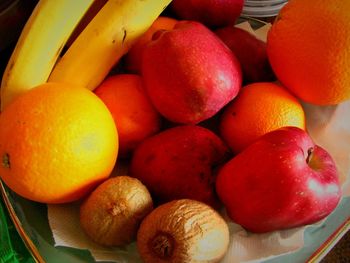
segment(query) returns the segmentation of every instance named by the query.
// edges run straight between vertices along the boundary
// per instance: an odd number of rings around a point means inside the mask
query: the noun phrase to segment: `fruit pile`
[[[229,242],[229,231],[227,223],[219,212],[224,207],[230,220],[255,233],[263,233],[310,224],[328,216],[338,204],[342,196],[337,167],[327,150],[315,144],[307,131],[307,122],[301,102],[323,105],[335,105],[350,99],[350,72],[347,66],[350,53],[350,5],[348,1],[313,1],[289,0],[272,25],[265,43],[249,32],[234,26],[242,11],[244,0],[190,0],[137,0],[56,1],[40,0],[24,28],[8,64],[1,83],[0,146],[0,175],[5,184],[22,197],[41,203],[56,204],[80,201],[80,223],[87,236],[97,243],[106,246],[123,246],[136,240],[141,257],[146,262],[217,262],[226,254]],[[128,163],[128,173],[115,176],[113,171],[118,170],[119,160]],[[316,27],[323,24],[322,34]]]

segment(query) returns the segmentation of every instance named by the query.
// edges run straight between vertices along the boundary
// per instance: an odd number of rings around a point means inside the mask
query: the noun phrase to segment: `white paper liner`
[[[331,154],[335,161],[339,170],[342,184],[343,196],[350,196],[350,123],[349,119],[350,109],[350,101],[334,106],[321,107],[307,104],[303,104],[306,114],[308,132],[317,144],[323,147]],[[224,263],[249,262],[249,263],[258,262],[273,258],[280,255],[294,252],[304,246],[304,232],[307,226],[264,234],[254,234],[248,233],[240,226],[231,222],[224,213],[223,215],[229,224],[230,232],[230,243],[228,251],[222,261]],[[79,203],[74,204],[56,205],[48,205],[48,217],[50,226],[52,231],[56,246],[63,246],[89,250],[96,261],[133,262],[141,262],[137,251],[135,242],[124,248],[117,248],[111,249],[99,246],[88,239],[82,231],[79,224]],[[267,25],[255,32],[258,38],[266,41],[266,36],[269,26]],[[248,23],[245,22],[237,26],[250,32],[254,32]],[[324,220],[313,225],[313,226],[322,224]]]
[[[79,218],[79,203],[72,203],[74,204],[56,205],[48,205],[48,216],[50,225],[55,241],[55,246],[62,246],[83,249],[88,249],[96,261],[109,261],[121,263],[141,262],[136,248],[136,244],[134,243],[128,246],[121,248],[106,248],[95,243],[88,238],[80,227]]]

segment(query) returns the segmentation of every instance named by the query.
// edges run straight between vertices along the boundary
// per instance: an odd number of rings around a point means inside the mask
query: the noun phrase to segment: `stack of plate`
[[[255,17],[273,17],[277,15],[282,7],[289,1],[287,0],[245,0],[244,6],[243,8],[242,15],[246,16]]]

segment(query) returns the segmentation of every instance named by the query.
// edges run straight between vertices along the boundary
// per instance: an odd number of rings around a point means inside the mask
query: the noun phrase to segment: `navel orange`
[[[115,164],[118,150],[118,134],[112,116],[105,105],[95,94],[84,88],[55,83],[47,83],[34,88],[19,97],[4,110],[0,117],[0,176],[7,186],[20,195],[28,199],[45,203],[61,203],[73,201],[82,197],[103,180],[108,177]]]
[[[312,104],[325,105],[337,104],[350,98],[350,1],[338,0],[329,1],[325,0],[306,1],[304,0],[290,0],[281,11],[277,19],[273,24],[268,34],[267,43],[267,51],[270,62],[275,73],[279,80],[292,92],[301,99]]]
[[[244,149],[261,136],[266,133],[285,126],[293,126],[305,129],[305,116],[303,108],[297,99],[281,86],[271,82],[257,82],[243,87],[238,95],[227,107],[222,114],[220,124],[220,133],[222,137],[226,142],[233,152],[238,153]]]

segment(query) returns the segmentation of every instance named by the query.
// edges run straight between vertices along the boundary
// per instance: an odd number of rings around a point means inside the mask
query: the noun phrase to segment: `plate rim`
[[[9,214],[10,218],[14,225],[21,238],[32,257],[35,262],[40,263],[44,263],[46,262],[41,255],[36,245],[35,245],[22,226],[21,220],[18,218],[9,198],[4,184],[0,178],[0,191],[6,208]],[[311,263],[320,262],[326,255],[338,242],[350,229],[350,215],[341,225],[337,226],[336,230],[332,232],[330,236],[312,253],[306,261],[306,262]],[[347,199],[350,203],[350,198],[344,198],[342,199]],[[268,261],[261,261],[263,262],[269,262]]]
[[[38,263],[45,263],[45,261],[40,254],[39,250],[38,249],[34,244],[31,239],[23,228],[20,220],[17,216],[15,211],[7,195],[6,190],[4,186],[4,184],[0,178],[0,187],[1,195],[9,215],[12,222],[13,223],[16,230],[19,234],[24,244],[31,255],[34,261]]]

